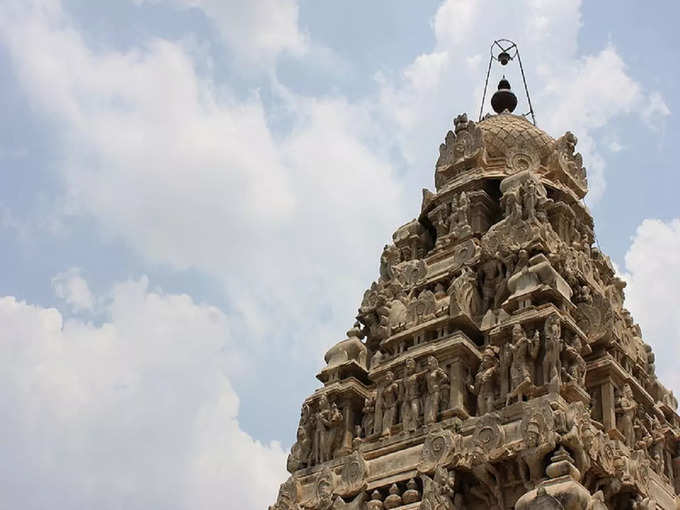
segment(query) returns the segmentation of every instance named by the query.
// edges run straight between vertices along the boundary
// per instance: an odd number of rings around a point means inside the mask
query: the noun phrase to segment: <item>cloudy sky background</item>
[[[680,134],[676,35],[677,3],[599,2],[553,1],[496,2],[465,0],[432,1],[210,0],[0,0],[0,265],[0,410],[0,507],[27,509],[187,509],[266,508],[285,476],[285,455],[294,437],[300,403],[313,389],[324,351],[350,327],[363,291],[377,275],[379,253],[395,228],[418,214],[422,187],[432,187],[437,148],[458,112],[477,117],[491,40],[505,36],[519,43],[539,126],[554,136],[574,130],[590,174],[591,192],[585,200],[594,215],[599,242],[628,281],[627,303],[657,354],[659,374],[679,392],[680,316],[675,310],[680,286],[680,213],[675,142]],[[509,69],[509,79],[519,89],[517,69]]]

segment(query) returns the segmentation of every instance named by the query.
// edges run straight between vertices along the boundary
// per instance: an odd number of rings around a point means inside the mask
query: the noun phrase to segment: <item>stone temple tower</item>
[[[680,508],[680,424],[675,397],[655,376],[654,354],[624,305],[624,282],[616,276],[609,258],[594,246],[593,219],[581,200],[587,192],[586,174],[571,131],[555,139],[511,111],[515,106],[496,96],[495,113],[476,123],[463,114],[455,118],[453,130],[447,133],[435,169],[435,192],[423,190],[422,206],[415,219],[397,229],[380,257],[379,276],[363,295],[354,327],[325,356],[326,365],[317,376],[324,385],[305,400],[287,467],[291,476],[281,487],[273,510],[461,510],[552,509],[581,510],[667,510]],[[501,81],[501,96],[508,96],[509,83]]]

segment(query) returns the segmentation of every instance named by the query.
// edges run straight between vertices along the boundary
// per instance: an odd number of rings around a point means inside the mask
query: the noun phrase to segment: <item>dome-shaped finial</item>
[[[498,85],[498,90],[493,95],[491,99],[491,103],[493,110],[497,113],[501,113],[505,111],[513,112],[517,105],[517,98],[511,89],[509,81],[503,76]]]

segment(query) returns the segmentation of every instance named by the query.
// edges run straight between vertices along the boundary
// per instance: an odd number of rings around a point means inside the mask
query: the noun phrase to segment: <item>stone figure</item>
[[[516,397],[519,402],[523,401],[529,394],[533,385],[534,362],[537,358],[540,346],[540,341],[537,330],[532,340],[528,338],[520,324],[514,324],[512,331],[512,343],[510,346],[512,360],[510,365],[511,381],[511,390],[506,397],[506,405],[509,405],[511,398]]]
[[[497,255],[488,259],[480,266],[479,273],[481,292],[481,310],[484,311],[491,309],[496,309],[500,305],[501,293],[505,277],[502,263],[499,256]]]
[[[436,235],[436,246],[442,246],[443,239],[449,234],[451,227],[450,208],[449,204],[441,203],[431,211],[428,214],[428,218],[434,227]]]
[[[493,410],[495,402],[495,380],[497,376],[498,366],[496,355],[492,347],[488,346],[484,351],[482,355],[482,359],[474,380],[474,384],[470,386],[470,391],[477,396],[477,415],[481,416]]]
[[[394,375],[392,371],[388,371],[385,376],[385,380],[382,395],[382,436],[389,436],[391,432],[391,428],[395,423],[397,411],[398,393],[398,385],[394,381]]]
[[[326,395],[324,394],[319,398],[318,405],[318,410],[315,416],[315,433],[313,445],[314,451],[314,463],[317,464],[330,460],[330,456],[328,456],[326,452],[328,443],[327,436],[331,426],[331,409]]]
[[[541,430],[540,421],[533,416],[528,422],[524,435],[525,447],[518,455],[518,462],[521,476],[527,490],[533,489],[539,480],[543,477],[544,471],[544,460],[546,455],[555,449],[557,443],[553,432],[548,432],[544,435]]]
[[[309,404],[305,403],[301,409],[301,414],[296,436],[296,442],[292,447],[287,460],[287,470],[292,473],[297,470],[312,464],[313,460],[312,455],[313,441],[312,422],[313,420]]]
[[[380,260],[380,276],[383,281],[391,281],[394,277],[393,268],[400,262],[401,258],[399,250],[394,244],[385,245]]]
[[[523,213],[526,219],[536,219],[536,208],[538,201],[538,193],[535,182],[531,179],[527,179],[522,185],[523,205]]]
[[[631,448],[635,446],[636,440],[634,426],[634,419],[637,408],[637,403],[634,398],[630,385],[626,383],[623,388],[622,394],[618,400],[616,412],[618,416],[617,427],[624,437],[626,444]]]
[[[461,238],[470,235],[472,232],[469,222],[470,200],[468,196],[465,192],[462,192],[457,199],[454,196],[451,206],[451,218],[449,222],[450,233],[457,238]]]
[[[371,395],[371,396],[365,399],[364,404],[362,411],[362,421],[361,426],[364,437],[368,437],[373,433],[374,425],[375,411],[376,403],[375,396]]]
[[[481,308],[481,301],[477,287],[477,278],[473,270],[468,266],[463,266],[460,273],[452,282],[449,287],[448,292],[450,296],[450,314],[453,316],[464,314],[471,318],[475,318],[480,314]]]
[[[561,364],[560,357],[562,349],[561,328],[559,316],[555,315],[551,315],[546,321],[544,335],[545,351],[542,364],[544,384],[549,384],[554,388],[553,391],[558,390],[561,384]]]
[[[306,435],[307,433],[304,427],[299,426],[297,430],[296,441],[291,448],[291,451],[287,460],[287,470],[291,473],[306,466],[309,461],[309,457],[311,450],[311,439]]]
[[[425,372],[425,379],[427,387],[427,395],[425,401],[424,420],[425,424],[431,424],[437,421],[440,403],[441,393],[441,387],[443,383],[448,381],[448,377],[445,371],[439,367],[437,359],[433,356],[427,357],[427,369]]]
[[[585,386],[586,363],[581,354],[582,348],[583,350],[582,344],[578,336],[572,335],[564,345],[563,350],[563,357],[565,361],[563,364],[563,372],[569,381],[572,381],[581,386]]]
[[[420,412],[420,402],[419,379],[421,374],[416,372],[416,364],[414,358],[408,358],[405,363],[405,375],[401,382],[400,389],[401,387],[402,415],[402,426],[404,431],[412,432],[417,429]]]
[[[522,207],[520,203],[518,194],[515,190],[507,192],[503,195],[504,209],[504,214],[507,221],[512,224],[516,224],[520,222],[522,218]]]

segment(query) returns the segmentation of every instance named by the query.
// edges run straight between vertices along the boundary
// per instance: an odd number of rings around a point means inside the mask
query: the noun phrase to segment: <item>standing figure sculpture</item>
[[[338,440],[342,439],[344,417],[342,412],[338,409],[337,404],[333,402],[330,413],[329,425],[330,425],[326,435],[325,445],[324,446],[326,459],[328,460],[332,459],[337,445]]]
[[[508,405],[513,397],[516,397],[518,402],[522,401],[528,396],[533,384],[534,362],[537,358],[540,346],[540,341],[537,330],[532,340],[528,338],[520,324],[514,324],[512,331],[512,344],[509,346],[512,354],[512,359],[510,367],[511,379],[511,390],[506,397],[506,405]]]
[[[314,450],[314,461],[316,465],[331,459],[326,452],[328,441],[327,437],[331,427],[331,409],[326,395],[325,394],[320,397],[318,405],[318,410],[315,416],[315,430],[313,450]]]
[[[638,405],[634,398],[632,390],[629,384],[626,383],[623,388],[621,396],[618,401],[618,405],[616,411],[619,416],[617,427],[623,435],[626,443],[630,448],[634,448],[636,439],[634,427],[634,419]]]
[[[543,380],[544,384],[550,384],[556,388],[553,389],[559,389],[561,382],[561,364],[560,357],[562,349],[561,329],[560,320],[557,315],[552,315],[546,320],[545,329],[545,352],[542,365],[543,373]]]
[[[482,355],[482,359],[473,384],[469,388],[471,392],[477,396],[477,415],[481,416],[493,410],[495,401],[495,392],[494,383],[498,370],[498,366],[494,350],[490,345],[484,351]]]
[[[538,199],[537,191],[535,182],[531,179],[528,179],[522,187],[523,197],[523,204],[524,214],[527,219],[531,219],[535,218],[536,214],[536,207]]]
[[[449,381],[445,371],[439,367],[437,359],[433,356],[429,356],[427,360],[427,369],[425,372],[425,379],[427,386],[427,396],[425,401],[424,420],[425,424],[431,424],[437,422],[441,396],[441,384]]]
[[[370,436],[373,432],[374,425],[375,411],[376,403],[375,396],[371,395],[371,396],[365,399],[364,404],[362,411],[362,416],[361,427],[363,432],[363,436],[366,437]]]
[[[388,371],[385,377],[385,385],[382,394],[382,407],[383,411],[382,416],[382,436],[389,436],[391,432],[391,428],[394,424],[396,418],[398,395],[398,386],[394,381],[394,375],[392,371]]]
[[[420,397],[419,390],[419,378],[420,374],[416,372],[416,364],[414,358],[408,358],[405,363],[405,375],[401,382],[402,418],[402,426],[404,431],[412,432],[416,430],[418,425],[418,419],[420,412],[420,408],[419,401]]]

